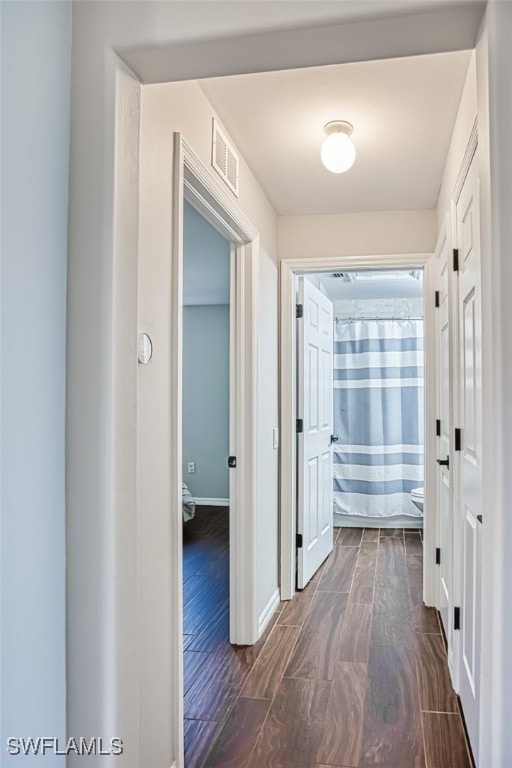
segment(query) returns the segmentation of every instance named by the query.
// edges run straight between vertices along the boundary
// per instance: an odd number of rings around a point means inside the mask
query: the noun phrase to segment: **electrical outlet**
[[[191,473],[195,473],[195,462],[189,462],[188,465],[188,473],[193,474]]]

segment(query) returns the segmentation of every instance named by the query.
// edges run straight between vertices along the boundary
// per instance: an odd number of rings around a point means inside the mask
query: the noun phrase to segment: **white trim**
[[[172,509],[179,510],[179,514],[171,515],[171,532],[172,625],[174,632],[169,627],[169,641],[172,649],[171,662],[175,687],[171,695],[173,714],[172,720],[178,765],[184,765],[183,698],[184,694],[183,641],[183,545],[182,488],[182,323],[183,311],[182,307],[183,289],[183,197],[184,165],[179,141],[175,135],[174,141],[173,170],[172,246],[171,263],[170,310],[171,336],[170,374],[170,446],[171,450],[170,475],[171,488],[175,490],[171,497]]]
[[[182,213],[183,198],[187,199],[225,237],[232,242],[232,268],[231,302],[236,322],[232,323],[230,372],[233,409],[230,414],[230,449],[237,458],[237,469],[230,471],[230,625],[230,641],[235,644],[253,644],[258,638],[257,600],[256,591],[257,539],[256,522],[258,498],[257,493],[257,334],[258,328],[257,305],[257,277],[259,246],[258,232],[246,218],[228,193],[220,186],[180,134],[174,133],[175,161],[174,177],[176,182],[173,227],[175,235],[173,263],[181,275],[183,258],[182,245],[183,218]],[[179,390],[174,393],[173,407],[176,401],[181,410],[181,339],[182,287],[180,278],[175,283],[170,299],[175,312],[179,338],[174,338],[175,345],[171,353],[173,379],[180,382]],[[181,493],[181,422],[175,421],[177,429],[171,432],[175,455],[179,460],[174,463],[172,481]],[[181,514],[175,523],[181,527]]]
[[[450,450],[450,473],[452,513],[452,605],[462,605],[464,556],[462,542],[463,530],[460,513],[461,497],[461,463],[460,454]],[[457,273],[450,269],[450,317],[452,346],[450,363],[452,380],[452,402],[450,434],[453,434],[453,428],[460,422],[461,396],[461,385],[459,360],[460,354],[461,333],[459,311],[459,282]],[[457,204],[470,167],[478,148],[478,118],[475,117],[473,125],[455,183],[450,198],[450,208],[445,212],[448,224],[452,248],[460,248],[457,221]],[[455,692],[460,693],[461,677],[461,633],[452,630],[449,645],[452,682]]]
[[[424,354],[425,388],[425,456],[423,546],[423,598],[426,605],[433,607],[436,603],[436,577],[435,550],[437,538],[437,513],[436,468],[435,462],[436,452],[436,435],[435,430],[436,408],[436,385],[437,373],[434,302],[435,270],[434,256],[431,256],[425,265],[424,274]]]
[[[232,247],[231,316],[230,384],[232,408],[230,412],[230,449],[237,458],[237,468],[230,471],[230,642],[239,645],[253,644],[259,638],[257,608],[257,535],[256,524],[258,499],[257,368],[257,344],[258,324],[257,307],[259,238],[258,233],[229,196],[212,177],[180,133],[174,133],[172,282],[170,296],[172,326],[171,371],[171,431],[172,457],[170,473],[179,515],[173,516],[173,614],[170,642],[178,635],[173,644],[173,661],[177,683],[174,693],[175,726],[178,730],[178,764],[183,766],[183,664],[182,641],[183,608],[182,599],[182,524],[181,501],[182,463],[181,449],[182,439],[181,412],[182,408],[183,202],[185,198],[227,239],[233,243]]]
[[[467,175],[473,158],[477,149],[478,143],[478,119],[475,117],[472,129],[455,184],[451,196],[451,201],[455,204],[457,203],[459,198]]]
[[[239,208],[237,202],[220,186],[185,140],[181,138],[184,167],[184,183],[187,198],[195,207],[199,207],[202,214],[228,239],[241,244],[248,244],[258,239],[259,233]]]
[[[280,464],[280,578],[281,600],[290,600],[295,592],[295,574],[296,490],[295,469],[296,461],[295,430],[296,408],[295,373],[296,368],[295,275],[351,268],[424,268],[424,311],[425,329],[432,337],[433,329],[433,301],[427,301],[432,294],[431,253],[376,255],[282,260],[280,266],[280,429],[281,441]],[[430,605],[435,603],[435,546],[429,544],[436,539],[435,519],[435,475],[427,470],[425,480],[425,509],[429,511],[424,520],[425,555],[424,562],[424,600]],[[435,339],[425,340],[425,363],[427,374],[425,390],[425,449],[432,458],[435,444]]]
[[[207,506],[230,507],[230,499],[228,498],[222,499],[224,498],[202,497],[192,497],[195,504],[199,506]]]
[[[230,310],[231,343],[230,348],[230,378],[233,382],[230,400],[230,453],[237,457],[237,471],[230,471],[230,537],[233,545],[230,549],[230,642],[234,644],[253,644],[259,638],[256,605],[257,559],[256,517],[258,506],[258,478],[257,357],[258,325],[257,305],[259,241],[258,232],[240,210],[229,194],[219,185],[186,142],[181,140],[184,168],[184,193],[188,201],[225,237],[232,242],[232,274]],[[241,515],[236,514],[236,509],[244,511]]]
[[[260,615],[258,622],[259,634],[260,636],[266,628],[280,601],[280,593],[279,589],[276,589],[264,609]]]
[[[453,244],[452,237],[451,212],[446,211],[444,215],[444,222],[439,230],[434,253],[433,276],[435,289],[440,288],[439,281],[442,268],[438,263],[445,246],[448,251],[448,283],[447,287],[449,302],[449,312],[448,316],[449,330],[449,398],[450,423],[447,430],[449,435],[453,435],[454,419],[454,399],[457,395],[454,379],[455,372],[453,363],[454,357],[455,332],[457,321],[456,302],[454,298],[454,274],[451,262]],[[448,626],[446,633],[448,664],[453,684],[453,644],[455,639],[452,627],[452,622],[455,584],[454,579],[454,567],[456,532],[453,519],[454,501],[454,474],[455,464],[452,454],[451,440],[449,444],[450,468],[450,515],[452,519],[451,542],[451,566],[450,589],[448,612]],[[436,548],[447,543],[441,541],[441,492],[442,482],[441,477],[435,468],[436,502]],[[440,573],[436,573],[435,607],[441,609],[442,594],[441,577]],[[436,371],[435,391],[436,403],[436,418],[441,418],[440,408],[441,404],[440,381]],[[437,356],[438,332],[438,318],[436,315],[435,324],[436,367],[440,362]],[[435,451],[439,450],[438,439],[435,439]]]

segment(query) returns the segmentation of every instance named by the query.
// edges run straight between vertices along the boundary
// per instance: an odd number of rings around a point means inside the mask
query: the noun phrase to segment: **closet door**
[[[333,482],[331,438],[333,431],[333,303],[304,277],[299,279],[299,301],[303,308],[303,316],[299,320],[298,347],[298,416],[302,421],[302,429],[298,435],[298,512],[297,587],[303,589],[333,548]]]
[[[474,156],[456,205],[456,217],[458,252],[459,381],[460,393],[459,416],[460,436],[460,449],[457,453],[459,464],[458,508],[460,539],[460,575],[461,579],[459,677],[460,695],[473,752],[478,764],[479,667],[480,651],[480,581],[481,567],[480,544],[482,513],[482,435],[481,423],[482,408],[481,363],[482,357],[481,318],[480,254],[479,197],[478,159]]]
[[[438,461],[451,460],[451,445],[450,438],[453,426],[452,415],[452,384],[453,377],[452,356],[452,308],[450,279],[452,250],[447,224],[440,235],[436,249],[436,319],[437,397],[437,444],[436,448]],[[453,550],[452,483],[450,465],[437,463],[437,518],[439,579],[438,606],[448,644],[448,658],[451,669],[453,664],[452,627],[453,603]]]

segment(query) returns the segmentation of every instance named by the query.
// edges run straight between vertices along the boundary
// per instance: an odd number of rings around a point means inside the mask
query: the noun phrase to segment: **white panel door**
[[[297,548],[297,587],[303,589],[333,548],[333,482],[331,437],[333,428],[333,303],[305,278],[299,278],[299,301],[303,308],[303,317],[298,320],[298,417],[303,420],[303,431],[298,433],[298,505],[297,532],[302,538],[302,545]]]
[[[451,383],[453,378],[451,365],[452,353],[450,282],[451,258],[453,254],[446,230],[438,243],[436,251],[436,282],[438,307],[436,311],[437,399],[437,458],[442,461],[450,457],[450,437],[453,428]],[[448,643],[448,658],[451,669],[453,660],[452,635],[453,598],[452,591],[453,567],[453,554],[452,549],[453,535],[452,496],[449,464],[437,464],[437,522],[439,557],[439,577],[438,606]]]
[[[480,240],[478,163],[476,154],[471,164],[456,207],[457,238],[459,254],[458,306],[459,322],[459,366],[461,447],[459,472],[460,482],[459,492],[461,583],[459,673],[460,696],[470,739],[477,764],[478,760],[479,659],[480,655],[480,524],[482,511],[481,474],[482,452],[481,421],[482,408],[481,365],[482,355],[481,340]]]

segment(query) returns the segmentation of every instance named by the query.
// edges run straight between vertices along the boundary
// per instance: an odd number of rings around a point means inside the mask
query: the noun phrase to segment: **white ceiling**
[[[339,277],[335,277],[333,273],[326,272],[318,273],[312,276],[317,284],[322,286],[325,293],[332,301],[345,300],[402,299],[421,298],[423,294],[423,274],[420,270],[418,279],[410,277],[409,271],[398,271],[394,272],[374,270],[371,280],[356,280],[352,282]],[[392,273],[392,279],[388,279]]]
[[[452,131],[470,57],[470,51],[446,53],[200,80],[199,84],[234,141],[257,177],[280,215],[431,208],[435,206]],[[347,120],[354,125],[353,140],[358,154],[354,166],[346,174],[331,174],[321,164],[319,156],[324,124],[333,119]]]
[[[487,0],[264,0],[183,0],[163,2],[145,0],[132,6],[150,9],[154,22],[147,33],[139,33],[135,24],[132,44],[126,41],[120,46],[116,46],[114,30],[112,41],[115,49],[144,84],[263,72],[463,50],[474,47]]]

